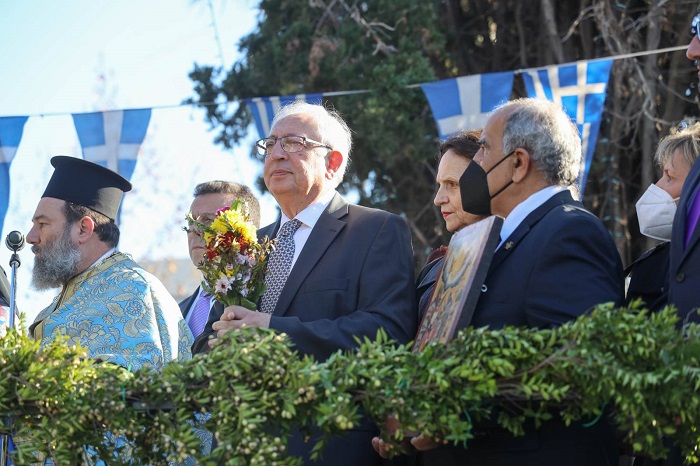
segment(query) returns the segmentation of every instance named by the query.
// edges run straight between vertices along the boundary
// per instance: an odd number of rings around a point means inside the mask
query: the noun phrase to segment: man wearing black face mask
[[[600,220],[584,209],[581,203],[573,199],[571,192],[577,180],[581,159],[581,144],[577,129],[563,111],[553,103],[537,99],[522,99],[504,104],[492,114],[484,128],[480,150],[475,159],[480,165],[470,164],[460,180],[463,208],[467,212],[483,215],[491,213],[504,217],[500,243],[493,258],[471,322],[472,326],[498,328],[510,325],[540,328],[551,328],[576,318],[598,304],[608,302],[618,305],[623,301],[623,281],[621,261],[613,241]],[[592,425],[576,423],[566,426],[556,417],[536,428],[533,423],[526,425],[525,436],[515,437],[495,425],[474,425],[475,438],[468,441],[466,450],[460,446],[442,446],[436,449],[431,440],[422,435],[412,439],[413,446],[423,451],[423,465],[562,465],[575,460],[577,465],[618,465],[618,452],[614,429],[605,416]]]

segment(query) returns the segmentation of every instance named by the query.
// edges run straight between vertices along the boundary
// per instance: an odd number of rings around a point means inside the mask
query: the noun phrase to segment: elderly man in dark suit
[[[338,114],[319,105],[297,102],[280,109],[271,126],[271,136],[257,142],[261,155],[265,155],[264,181],[279,205],[282,214],[275,223],[259,230],[258,237],[277,237],[278,244],[268,263],[267,287],[256,312],[235,306],[226,308],[221,320],[212,325],[217,335],[246,326],[268,327],[288,334],[299,352],[323,360],[337,350],[357,347],[355,337],[375,337],[379,329],[384,329],[391,339],[403,343],[413,339],[417,328],[412,250],[409,230],[404,220],[395,214],[349,204],[336,191],[348,164],[351,145],[350,130]],[[309,462],[308,454],[312,445],[304,443],[298,435],[289,444],[290,454],[304,457],[305,464],[348,465],[371,465],[381,460],[371,448],[370,441],[377,428],[366,420],[357,428],[334,440],[325,448],[319,462]]]
[[[235,182],[218,180],[200,183],[195,188],[193,201],[189,210],[193,218],[203,224],[209,224],[215,219],[217,210],[228,207],[237,199],[247,203],[250,220],[259,228],[260,216],[260,208],[258,200],[247,186]],[[212,324],[220,319],[224,309],[221,303],[214,301],[212,297],[204,292],[201,286],[197,286],[193,294],[179,303],[180,308],[187,323],[195,338],[202,334],[212,334]],[[198,266],[202,261],[205,249],[203,239],[193,230],[186,230],[190,257],[194,265]],[[201,344],[198,348],[193,345],[193,353],[202,352],[203,348]]]
[[[601,222],[574,199],[570,190],[577,180],[581,157],[581,144],[577,129],[561,108],[546,100],[522,99],[504,104],[491,115],[484,128],[480,150],[460,180],[464,211],[484,215],[491,213],[504,217],[500,243],[493,257],[470,326],[500,328],[508,325],[550,329],[578,317],[599,303],[612,302],[619,305],[623,298],[623,281],[621,261],[613,241]],[[590,427],[575,422],[568,427],[556,419],[535,428],[534,423],[527,425],[525,435],[516,438],[496,425],[475,425],[475,438],[467,442],[466,448],[450,446],[436,448],[432,440],[423,435],[412,438],[411,443],[422,452],[423,465],[477,465],[481,466],[520,465],[617,465],[618,455],[614,428],[604,416]],[[386,454],[386,446],[378,439],[374,439],[374,447]]]

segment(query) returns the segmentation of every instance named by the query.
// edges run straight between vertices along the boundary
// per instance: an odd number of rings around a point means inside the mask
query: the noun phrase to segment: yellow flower
[[[210,245],[212,241],[216,235],[208,231],[205,231],[203,234],[203,239],[206,245]]]
[[[246,222],[241,222],[236,228],[239,232],[241,237],[245,238],[246,241],[250,244],[257,242],[257,238],[256,229],[254,225],[250,223]]]
[[[216,218],[212,223],[210,227],[210,229],[217,233],[225,233],[230,230],[229,229],[226,222],[225,218],[221,215],[216,217]]]

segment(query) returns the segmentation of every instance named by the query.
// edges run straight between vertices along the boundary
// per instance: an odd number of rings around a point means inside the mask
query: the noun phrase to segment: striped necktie
[[[205,292],[202,292],[197,301],[190,317],[188,324],[192,333],[195,338],[202,333],[207,322],[211,305],[211,295]]]
[[[301,225],[300,220],[294,219],[284,223],[277,236],[275,248],[274,252],[270,254],[265,279],[266,288],[261,298],[260,311],[265,313],[272,314],[274,310],[283,287],[290,273],[295,250],[293,235]]]

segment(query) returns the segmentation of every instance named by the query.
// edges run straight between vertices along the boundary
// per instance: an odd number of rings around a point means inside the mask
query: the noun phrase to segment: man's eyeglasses
[[[265,156],[270,155],[277,141],[279,141],[283,150],[288,153],[297,153],[302,151],[306,148],[319,147],[323,147],[332,150],[329,146],[320,142],[312,140],[308,138],[299,136],[286,136],[277,138],[270,137],[261,139],[256,142],[256,148],[259,155]]]
[[[697,36],[700,41],[700,13],[699,11],[693,19],[691,25],[691,35],[693,36]]]

